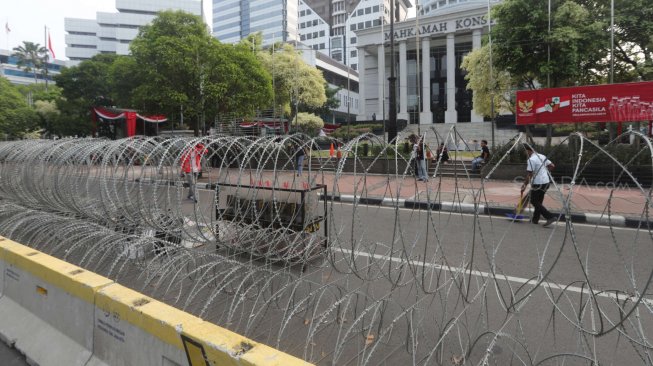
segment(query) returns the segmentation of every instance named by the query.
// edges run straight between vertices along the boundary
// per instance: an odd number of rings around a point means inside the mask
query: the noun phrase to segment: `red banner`
[[[517,92],[517,125],[536,124],[604,122],[624,122],[653,120],[653,82],[638,82],[634,83],[613,84],[576,87],[530,90]]]

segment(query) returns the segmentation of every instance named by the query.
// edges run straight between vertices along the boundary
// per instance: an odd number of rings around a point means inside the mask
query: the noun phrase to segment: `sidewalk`
[[[480,213],[504,214],[513,211],[520,198],[521,182],[491,180],[483,182],[479,179],[470,180],[463,176],[456,178],[431,178],[428,183],[416,182],[413,176],[402,177],[343,173],[339,176],[335,187],[335,172],[311,172],[311,184],[326,184],[328,193],[343,201],[353,201],[355,195],[360,203],[390,205],[402,205],[416,207],[425,207],[429,205],[437,210],[452,206],[455,211],[475,212],[475,204],[481,205]],[[604,187],[575,186],[572,191],[569,185],[555,185],[552,184],[543,203],[552,212],[564,213],[563,202],[571,197],[570,205],[574,222],[590,222],[597,221],[606,223],[609,211],[612,223],[624,222],[623,226],[629,226],[625,222],[629,220],[639,222],[645,210],[648,190],[641,191],[634,188],[624,188],[612,189]],[[256,184],[268,185],[274,184],[276,176],[276,186],[299,187],[308,183],[308,172],[304,173],[303,177],[296,177],[292,171],[274,173],[266,171],[259,177],[254,178]],[[241,177],[240,184],[250,185],[250,178]],[[198,183],[210,183],[205,175]],[[232,183],[237,183],[237,173],[234,172]],[[216,183],[210,172],[211,183]]]

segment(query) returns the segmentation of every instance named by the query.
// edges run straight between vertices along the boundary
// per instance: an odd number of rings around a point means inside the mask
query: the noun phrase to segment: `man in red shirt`
[[[206,151],[206,149],[203,144],[199,143],[194,148],[190,148],[182,155],[181,162],[181,168],[184,175],[189,186],[189,189],[187,198],[197,203],[197,200],[195,192],[195,186],[198,174],[201,170],[201,159]]]

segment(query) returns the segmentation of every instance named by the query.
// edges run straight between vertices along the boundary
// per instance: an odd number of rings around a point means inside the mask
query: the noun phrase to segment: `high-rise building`
[[[250,34],[262,32],[264,44],[268,45],[274,42],[291,42],[297,40],[297,30],[298,18],[297,1],[277,0],[213,0],[213,35],[224,43],[236,43],[245,38]]]
[[[274,42],[299,41],[302,45],[318,51],[356,70],[357,68],[356,31],[390,23],[390,0],[227,0],[213,0],[213,35],[224,43],[236,43],[250,34],[262,32],[264,45],[268,45]],[[400,21],[406,18],[407,10],[411,5],[410,0],[396,0],[396,20]]]
[[[155,18],[158,12],[166,10],[182,10],[197,15],[202,15],[201,0],[116,0],[117,13],[97,12],[96,19],[65,18],[66,44],[66,56],[74,63],[82,61],[101,53],[110,53],[125,55],[129,53],[129,44],[137,35],[140,27],[149,23]]]

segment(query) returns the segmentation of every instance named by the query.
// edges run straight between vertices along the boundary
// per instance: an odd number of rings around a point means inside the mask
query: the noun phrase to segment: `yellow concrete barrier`
[[[42,366],[53,365],[121,366],[126,365],[202,366],[233,365],[309,365],[304,361],[215,325],[118,284],[106,278],[7,239],[0,236],[0,321],[0,338],[18,348],[32,361]]]

